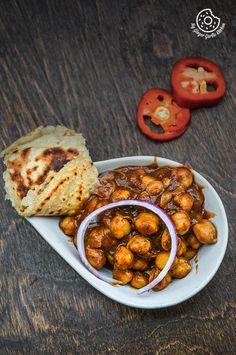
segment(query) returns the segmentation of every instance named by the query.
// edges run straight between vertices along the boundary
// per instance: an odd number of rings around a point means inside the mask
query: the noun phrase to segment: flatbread
[[[4,162],[7,168],[3,175],[5,182],[6,198],[11,200],[12,204],[20,215],[25,216],[40,215],[38,216],[73,215],[79,211],[84,200],[88,198],[97,180],[98,173],[89,155],[83,136],[62,126],[48,126],[38,128],[34,131],[16,141],[2,152],[0,156],[4,158]]]

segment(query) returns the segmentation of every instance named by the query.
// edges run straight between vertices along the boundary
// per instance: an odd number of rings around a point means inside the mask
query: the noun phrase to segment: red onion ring
[[[85,250],[85,246],[84,239],[86,231],[89,225],[93,220],[96,217],[101,213],[107,210],[118,207],[123,206],[138,206],[143,207],[151,211],[160,217],[165,224],[169,232],[171,239],[171,246],[170,255],[168,260],[164,268],[154,280],[150,283],[144,287],[137,291],[139,295],[144,293],[148,291],[154,287],[160,282],[161,282],[168,272],[172,265],[177,251],[177,236],[175,228],[170,218],[161,208],[150,202],[141,200],[121,200],[116,202],[105,205],[101,207],[94,211],[85,218],[81,224],[77,232],[77,247],[78,251],[81,261],[84,265],[93,275],[102,280],[108,283],[113,284],[121,284],[121,282],[105,276],[95,269],[88,261],[86,257]]]

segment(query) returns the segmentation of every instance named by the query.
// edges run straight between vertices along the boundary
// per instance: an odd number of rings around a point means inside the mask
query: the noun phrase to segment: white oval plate
[[[165,289],[159,292],[150,292],[143,295],[137,295],[137,291],[129,286],[112,286],[98,279],[89,272],[80,262],[76,248],[62,232],[58,226],[59,218],[53,217],[31,217],[27,219],[42,236],[76,271],[96,289],[108,297],[120,303],[133,307],[151,309],[167,307],[175,305],[188,299],[197,293],[210,282],[217,271],[223,259],[227,245],[228,235],[228,225],[224,207],[219,196],[209,182],[198,173],[194,171],[196,182],[204,186],[205,204],[206,209],[215,213],[217,215],[212,219],[217,228],[219,238],[215,245],[208,246],[204,246],[199,250],[198,272],[196,272],[195,262],[192,259],[192,270],[188,276],[182,279],[175,280]],[[135,156],[96,162],[95,164],[99,172],[113,169],[117,167],[128,165],[147,165],[153,162],[154,156]],[[162,158],[157,158],[157,162],[159,166],[165,165],[176,166],[182,165],[174,161]],[[109,270],[103,270],[103,272],[108,274]]]

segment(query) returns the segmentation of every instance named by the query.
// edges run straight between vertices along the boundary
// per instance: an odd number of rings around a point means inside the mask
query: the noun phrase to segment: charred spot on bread
[[[78,150],[74,148],[70,148],[67,150],[63,148],[59,147],[52,147],[54,148],[49,148],[43,151],[41,160],[46,160],[48,163],[47,169],[48,171],[53,170],[57,172],[69,161],[73,159],[79,154]]]

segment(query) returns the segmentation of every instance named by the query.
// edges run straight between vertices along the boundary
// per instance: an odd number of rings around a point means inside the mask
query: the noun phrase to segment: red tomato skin
[[[211,107],[217,105],[223,97],[225,93],[226,89],[226,83],[223,75],[219,67],[213,62],[205,58],[199,57],[187,57],[177,61],[172,68],[171,78],[171,82],[173,97],[180,107],[185,107],[190,109],[194,109],[202,107]],[[181,87],[180,83],[177,78],[179,73],[187,67],[193,65],[205,68],[212,72],[216,74],[216,80],[212,83],[209,84],[215,84],[216,90],[212,91],[205,94],[197,94],[189,93],[185,88]]]
[[[174,127],[170,130],[162,134],[161,133],[157,133],[153,131],[146,125],[143,117],[144,115],[144,111],[146,103],[150,100],[153,101],[156,97],[160,96],[164,96],[168,102],[172,105],[173,98],[171,93],[164,89],[158,88],[153,88],[146,91],[143,95],[138,105],[137,114],[137,120],[138,126],[141,132],[153,140],[158,141],[169,141],[177,138],[181,136],[185,132],[187,128],[190,123],[191,117],[190,111],[188,108],[184,108],[178,107],[181,109],[182,117],[180,124],[179,122],[179,127]]]

